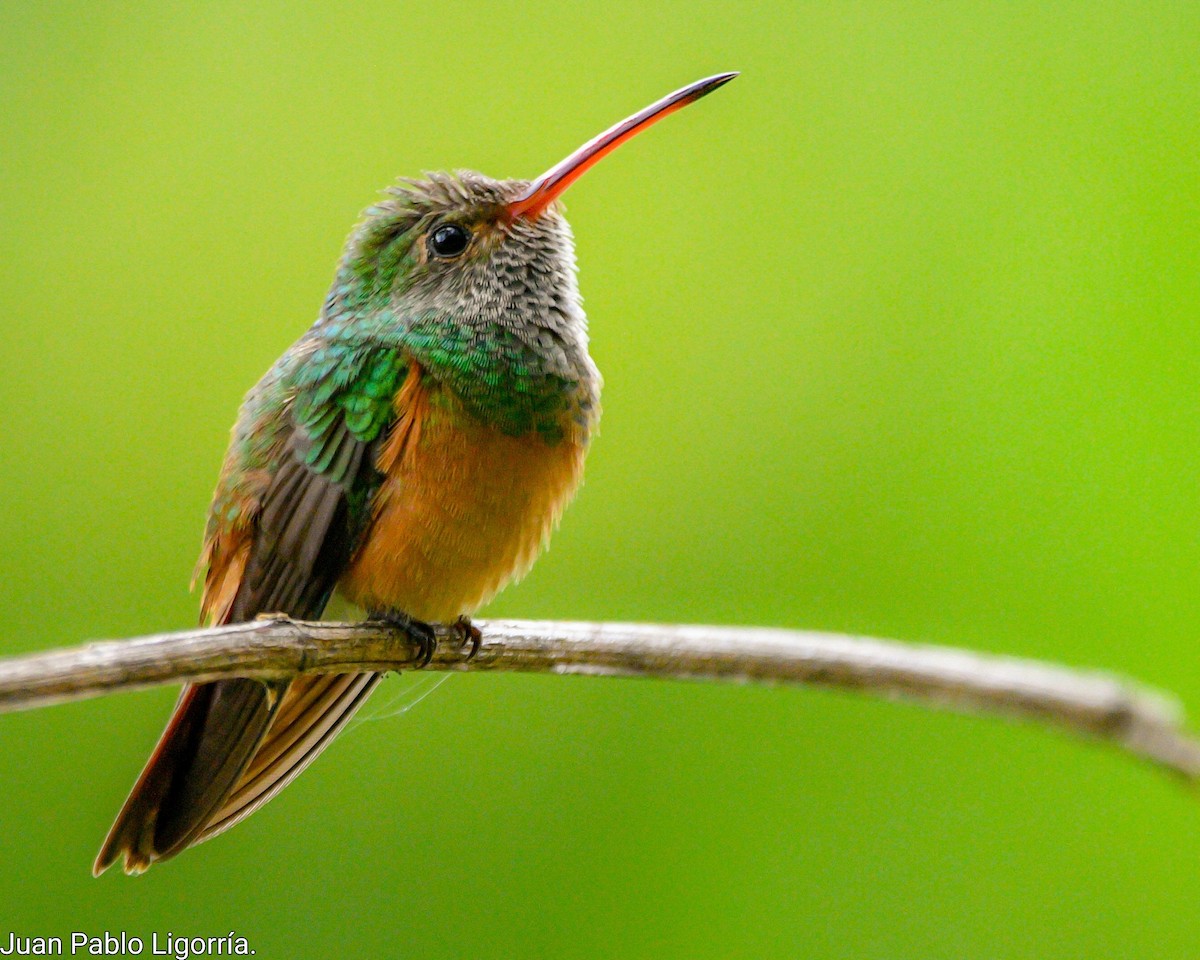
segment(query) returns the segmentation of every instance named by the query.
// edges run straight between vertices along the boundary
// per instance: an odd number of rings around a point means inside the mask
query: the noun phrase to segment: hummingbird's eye
[[[456,224],[443,224],[435,229],[428,237],[428,247],[433,254],[442,258],[453,258],[461,254],[468,246],[470,236],[464,228]]]

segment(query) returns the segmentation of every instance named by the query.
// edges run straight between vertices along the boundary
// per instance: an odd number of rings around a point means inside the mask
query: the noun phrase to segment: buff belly
[[[470,613],[494,596],[508,582],[528,571],[580,482],[586,445],[570,438],[550,444],[537,435],[510,437],[444,404],[432,404],[413,378],[414,387],[397,398],[398,420],[378,461],[385,478],[375,497],[373,520],[338,587],[346,598],[369,611],[398,611],[424,621],[445,622]]]

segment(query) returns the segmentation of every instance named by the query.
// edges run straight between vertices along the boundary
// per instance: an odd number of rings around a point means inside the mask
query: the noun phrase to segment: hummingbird
[[[492,179],[468,170],[401,180],[367,210],[349,237],[317,320],[248,393],[242,404],[210,508],[196,577],[203,573],[201,620],[222,625],[278,613],[299,619],[318,619],[335,591],[376,619],[393,622],[421,647],[426,665],[436,644],[431,623],[456,623],[465,642],[479,640],[468,616],[530,568],[581,482],[585,456],[598,423],[601,377],[588,351],[587,325],[578,290],[573,239],[558,198],[591,166],[652,123],[714,91],[738,74],[724,72],[681,88],[595,137],[533,181]],[[185,685],[167,726],[110,830],[93,867],[97,876],[122,857],[125,873],[136,874],[232,827],[276,795],[326,747],[383,678],[381,673],[345,673],[270,682],[241,678]]]

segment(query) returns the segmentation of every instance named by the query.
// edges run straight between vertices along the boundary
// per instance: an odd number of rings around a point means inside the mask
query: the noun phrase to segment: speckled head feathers
[[[326,304],[312,333],[326,340],[363,340],[394,345],[411,356],[429,375],[450,388],[478,416],[520,429],[557,423],[573,409],[596,411],[600,377],[588,355],[587,327],[576,280],[576,263],[571,232],[556,203],[536,217],[512,217],[509,203],[529,187],[526,180],[495,180],[469,170],[402,180],[368,210],[350,237]]]
[[[495,180],[469,170],[401,180],[366,215],[351,236],[315,332],[323,339],[382,342],[400,348],[479,416],[521,430],[544,407],[561,420],[563,397],[570,415],[590,421],[596,409],[600,377],[588,355],[586,322],[577,287],[573,239],[559,206],[559,196],[589,168],[640,131],[730,81],[735,73],[712,76],[677,90],[592,139],[533,181]]]

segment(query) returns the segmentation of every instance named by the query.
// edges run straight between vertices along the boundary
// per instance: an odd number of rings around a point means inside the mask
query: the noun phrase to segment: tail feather
[[[297,681],[286,699],[307,700],[307,705],[285,717],[286,700],[270,730],[269,735],[225,803],[212,817],[208,825],[194,842],[206,840],[238,823],[271,799],[305,769],[342,729],[383,678],[383,673],[324,676]],[[311,687],[308,691],[294,689],[302,684]]]
[[[258,681],[239,679],[187,686],[156,748],[116,820],[96,860],[92,871],[97,876],[123,856],[125,873],[137,873],[227,829],[259,808],[293,780],[332,740],[384,676],[380,673],[305,676],[287,683],[265,684]]]
[[[277,708],[287,684],[270,686],[254,680],[236,679],[186,686],[163,734],[107,836],[92,870],[97,876],[123,855],[126,873],[141,873],[156,861],[167,859],[187,847],[228,795],[265,736],[273,711]]]

